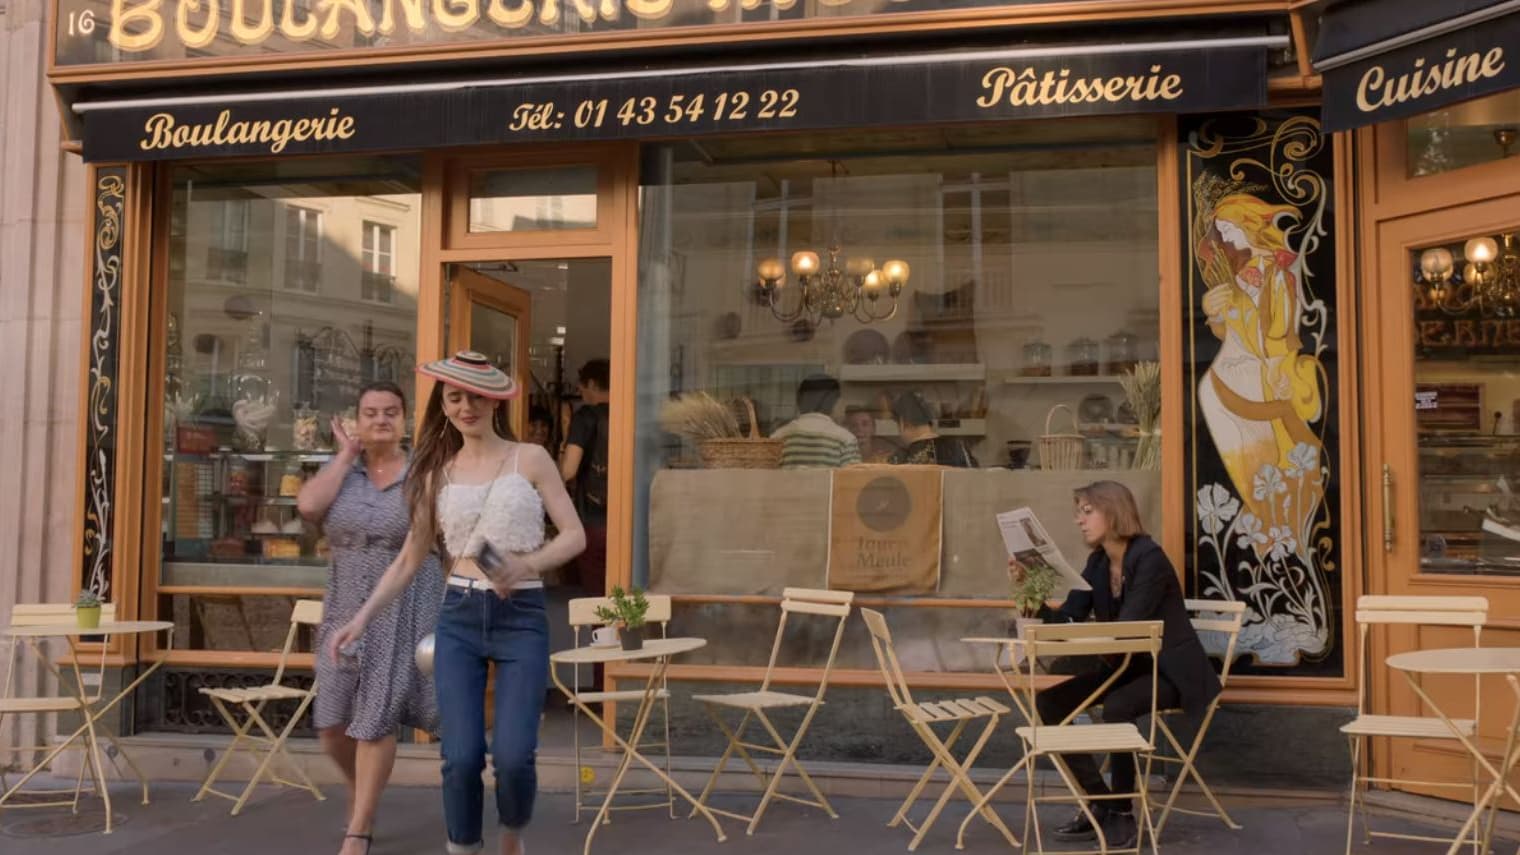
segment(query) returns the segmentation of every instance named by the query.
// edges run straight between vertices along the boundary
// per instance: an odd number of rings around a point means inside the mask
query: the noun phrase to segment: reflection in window
[[[391,226],[365,221],[363,225],[364,242],[362,252],[363,271],[362,294],[363,299],[376,302],[387,303],[392,302],[392,289],[394,282],[394,251],[395,229]]]
[[[474,233],[596,228],[598,174],[596,166],[584,165],[525,170],[521,169],[478,170],[471,173],[469,180],[469,230]]]
[[[304,522],[296,512],[295,498],[303,482],[331,457],[331,419],[352,417],[360,386],[374,379],[398,381],[409,391],[415,348],[421,226],[417,163],[390,159],[176,167],[172,177],[164,379],[162,566],[159,570],[160,605],[190,629],[177,643],[220,649],[266,649],[268,638],[282,638],[290,617],[286,591],[322,587],[326,581],[328,547],[319,527]]]
[[[1457,104],[1411,118],[1407,123],[1407,177],[1428,176],[1503,159],[1520,153],[1520,89],[1506,92]]]
[[[322,212],[292,205],[286,212],[286,265],[285,288],[310,292],[316,292],[321,275],[322,247]]]
[[[1136,459],[1139,429],[1118,380],[1137,363],[1158,358],[1157,182],[1152,121],[1094,120],[883,133],[865,142],[851,135],[816,134],[652,145],[644,149],[641,202],[634,581],[669,593],[778,594],[787,584],[926,597],[1004,598],[1009,591],[994,514],[1027,504],[1035,509],[1071,560],[1086,554],[1071,523],[1071,488],[1107,476],[1131,485],[1153,529],[1160,520],[1159,478]],[[914,578],[897,578],[895,566],[863,567],[846,579],[828,552],[847,515],[870,505],[877,523],[930,506],[942,508],[941,549]],[[685,438],[676,416],[728,421],[727,431],[781,441],[717,444]],[[858,503],[839,492],[843,466],[858,458],[891,480],[862,491]],[[842,289],[858,288],[873,305],[867,313],[831,301]],[[942,476],[913,477],[921,468],[890,463],[936,463]],[[1045,434],[1074,436],[1041,448]],[[720,405],[715,410],[693,394],[705,393]]]

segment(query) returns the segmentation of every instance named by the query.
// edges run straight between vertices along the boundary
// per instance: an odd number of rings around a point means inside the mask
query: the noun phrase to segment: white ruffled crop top
[[[485,541],[489,542],[498,555],[530,553],[539,549],[545,541],[545,514],[542,498],[532,483],[517,471],[517,449],[513,449],[512,471],[483,484],[464,484],[446,483],[439,492],[437,513],[447,552],[456,559],[477,558]]]

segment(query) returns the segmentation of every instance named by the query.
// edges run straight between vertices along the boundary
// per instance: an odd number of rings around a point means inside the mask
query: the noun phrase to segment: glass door
[[[532,331],[532,293],[512,283],[511,278],[518,268],[509,262],[487,263],[451,265],[449,274],[451,310],[449,344],[451,351],[472,350],[482,353],[494,364],[514,377],[521,389],[530,390],[529,347]],[[523,436],[527,425],[526,408],[520,406],[510,408],[510,420],[515,436]]]
[[[1363,280],[1378,311],[1368,313],[1367,382],[1372,449],[1368,477],[1369,521],[1379,537],[1368,541],[1370,592],[1427,596],[1480,595],[1489,599],[1490,626],[1484,633],[1484,646],[1520,646],[1520,631],[1504,628],[1520,609],[1520,212],[1520,197],[1511,197],[1385,222],[1378,227],[1376,273]],[[1383,665],[1389,654],[1411,649],[1472,646],[1471,633],[1466,629],[1425,627],[1391,631],[1377,637],[1370,652],[1368,685],[1375,706],[1393,715],[1428,715],[1400,676]],[[1433,696],[1450,699],[1447,713],[1466,718],[1478,713],[1480,740],[1496,754],[1502,749],[1502,732],[1512,713],[1512,697],[1501,680],[1482,684],[1482,709],[1472,710],[1470,678],[1450,677],[1424,683]],[[1374,756],[1374,764],[1400,777],[1428,780],[1461,779],[1472,770],[1458,746],[1397,740]],[[1451,797],[1454,791],[1434,789],[1425,794]]]

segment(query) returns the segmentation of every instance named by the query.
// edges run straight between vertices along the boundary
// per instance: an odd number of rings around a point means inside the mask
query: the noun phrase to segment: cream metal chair
[[[1241,830],[1241,826],[1232,819],[1196,768],[1195,761],[1223,697],[1222,691],[1208,707],[1191,744],[1185,748],[1167,721],[1183,716],[1183,710],[1176,708],[1160,710],[1157,725],[1175,755],[1158,752],[1153,756],[1153,762],[1181,766],[1166,802],[1154,824],[1158,837],[1163,830],[1171,812],[1202,816],[1216,815],[1230,830]],[[1237,641],[1243,625],[1246,607],[1242,601],[1185,600],[1185,606],[1192,615],[1191,623],[1198,633],[1222,633],[1225,637],[1225,649],[1220,676],[1221,690],[1227,686],[1235,655]],[[1208,811],[1178,807],[1175,803],[1190,776],[1213,808]]]
[[[785,588],[779,621],[765,674],[760,686],[754,691],[721,695],[697,695],[693,698],[702,703],[729,743],[697,801],[712,812],[747,822],[747,833],[752,836],[772,800],[778,799],[821,808],[833,819],[838,816],[796,757],[797,750],[824,699],[833,666],[839,650],[854,594],[850,592],[795,588]],[[771,687],[789,620],[794,615],[825,617],[836,621],[833,643],[812,696],[774,691]],[[763,794],[754,814],[747,815],[715,809],[707,804],[729,760],[737,752],[763,786]],[[790,740],[783,738],[767,712],[787,708],[805,710],[802,719]],[[790,766],[816,799],[809,800],[779,792],[780,783]],[[770,737],[771,746],[746,741],[742,738],[751,721],[758,721]],[[750,752],[778,755],[780,759],[769,775],[758,764]],[[724,720],[721,710],[741,710],[743,714],[738,726],[731,728]]]
[[[919,778],[888,826],[904,825],[915,834],[907,848],[915,852],[957,789],[974,805],[981,803],[983,795],[970,780],[969,773],[1003,716],[1013,710],[990,697],[937,700],[932,702],[915,701],[901,666],[884,615],[874,610],[862,608],[861,613],[870,633],[872,646],[892,702],[931,753],[933,761]],[[940,768],[944,769],[949,779],[935,804],[920,824],[915,825],[907,815]],[[976,720],[985,722],[976,741],[961,760],[955,759],[955,746],[967,727]],[[979,811],[982,817],[1000,831],[1011,847],[1019,847],[1019,841],[989,805]],[[942,739],[933,727],[938,724],[954,724],[948,735]]]
[[[234,733],[234,738],[207,776],[193,801],[201,801],[209,794],[234,801],[232,815],[238,815],[259,783],[267,777],[271,783],[309,791],[319,802],[326,798],[307,774],[286,751],[286,742],[315,698],[318,687],[314,681],[310,689],[284,685],[283,680],[299,631],[303,626],[315,627],[321,623],[323,606],[319,600],[300,600],[295,603],[280,659],[271,682],[263,686],[247,688],[201,688],[200,693],[207,696]],[[257,759],[259,746],[265,749],[256,771],[238,795],[214,789],[214,784],[232,756],[242,751]],[[271,702],[298,701],[297,707],[284,727],[277,732],[265,719],[263,712]],[[301,780],[293,781],[279,777],[271,768],[277,757],[282,758]],[[241,723],[231,707],[241,707],[242,719]],[[250,733],[256,725],[263,736]]]
[[[1099,855],[1110,852],[1105,835],[1088,802],[1096,800],[1139,799],[1136,846],[1121,851],[1140,853],[1148,835],[1152,853],[1156,852],[1155,828],[1152,824],[1148,790],[1150,763],[1156,742],[1158,657],[1164,625],[1159,621],[1033,625],[1027,628],[1023,645],[1030,678],[1025,686],[1028,709],[1036,709],[1036,666],[1041,657],[1123,656],[1122,662],[1100,686],[1062,721],[1052,725],[1041,723],[1035,714],[1028,725],[1016,729],[1031,764],[1040,757],[1049,757],[1071,796],[1036,796],[1035,775],[1027,775],[1028,787],[1024,836],[1027,844],[1030,835],[1029,826],[1034,823],[1035,852],[1045,852],[1036,810],[1038,801],[1075,803],[1098,834],[1098,850],[1084,850]],[[1127,669],[1136,654],[1150,655],[1152,688],[1148,732],[1142,733],[1134,723],[1073,724],[1079,715],[1093,706]],[[1136,792],[1094,797],[1084,794],[1063,757],[1069,754],[1103,754],[1131,752],[1136,768]],[[1067,850],[1061,850],[1061,855],[1075,855]]]
[[[83,742],[86,755],[82,760],[74,787],[22,789],[17,793],[31,797],[20,803],[5,804],[5,809],[43,808],[68,806],[76,814],[84,790],[85,772],[90,771],[92,791],[103,785],[103,770],[97,767],[98,759],[91,750],[97,735],[89,708],[100,702],[106,663],[107,645],[100,645],[98,662],[82,666],[76,658],[69,663],[77,691],[77,695],[13,696],[24,650],[31,650],[39,666],[62,676],[44,649],[45,640],[38,638],[0,638],[0,644],[8,645],[4,686],[0,693],[0,726],[8,718],[15,720],[22,716],[35,716],[39,735],[49,714],[78,713],[85,725],[69,742]],[[13,607],[10,626],[41,626],[75,623],[75,610],[73,604],[18,604]],[[37,743],[0,748],[0,752],[17,756],[47,752],[59,746]],[[101,622],[107,623],[116,621],[115,603],[104,603],[101,609]],[[0,765],[0,793],[9,793],[8,765]],[[115,736],[102,730],[108,741],[115,745]],[[130,756],[118,751],[118,755],[130,761]],[[49,799],[71,793],[69,798]]]
[[[1400,716],[1371,713],[1368,695],[1370,640],[1372,627],[1393,625],[1462,627],[1471,629],[1474,648],[1481,645],[1481,633],[1487,619],[1488,601],[1485,597],[1368,595],[1358,598],[1356,615],[1360,642],[1357,659],[1358,715],[1340,729],[1350,740],[1352,771],[1347,827],[1346,854],[1351,853],[1357,814],[1361,814],[1364,844],[1370,844],[1373,837],[1444,843],[1451,843],[1450,839],[1372,830],[1358,797],[1368,783],[1421,785],[1426,787],[1472,789],[1474,800],[1480,795],[1476,762],[1471,781],[1426,781],[1366,775],[1361,772],[1368,739],[1457,740],[1442,719],[1432,716]],[[1452,719],[1452,723],[1470,738],[1476,734],[1476,721]],[[1473,676],[1473,711],[1481,709],[1480,677]],[[1475,828],[1471,840],[1476,854],[1480,845],[1480,836]]]
[[[644,690],[602,691],[579,692],[582,667],[575,665],[573,684],[577,689],[574,699],[567,700],[573,711],[573,737],[576,767],[575,809],[574,822],[579,823],[582,809],[598,809],[600,804],[587,804],[587,799],[601,795],[591,789],[590,769],[582,765],[582,748],[579,730],[580,708],[575,705],[576,698],[585,704],[629,702],[636,704],[643,699]],[[581,648],[583,631],[603,624],[596,614],[597,607],[610,607],[611,600],[605,596],[570,599],[568,606],[568,621],[573,631],[574,647]],[[670,775],[670,743],[669,694],[667,686],[662,684],[656,691],[656,699],[662,706],[664,738],[660,743],[642,742],[635,747],[641,751],[648,747],[663,747],[665,774]],[[672,601],[668,595],[647,595],[649,607],[646,617],[647,624],[658,626],[660,638],[667,637],[667,627],[672,615]],[[664,801],[630,805],[612,805],[609,810],[638,810],[666,807],[674,819],[674,794],[669,786],[662,789],[619,789],[619,795],[647,795],[664,793]]]

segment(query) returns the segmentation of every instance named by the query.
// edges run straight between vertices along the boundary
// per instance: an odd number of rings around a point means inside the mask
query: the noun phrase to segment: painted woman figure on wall
[[[1299,256],[1289,245],[1285,228],[1296,223],[1301,213],[1293,205],[1273,205],[1245,192],[1222,196],[1214,206],[1212,221],[1195,248],[1208,289],[1201,299],[1209,328],[1220,341],[1219,351],[1198,385],[1198,401],[1205,423],[1244,510],[1234,530],[1238,546],[1251,550],[1258,563],[1290,562],[1306,569],[1315,567],[1312,535],[1324,494],[1320,439],[1310,425],[1321,419],[1322,403],[1319,360],[1305,353],[1300,339]],[[1298,609],[1298,625],[1290,630],[1299,649],[1310,654],[1323,649],[1328,641],[1322,594],[1312,583]]]

